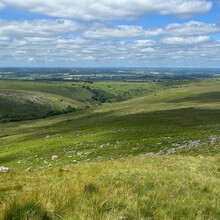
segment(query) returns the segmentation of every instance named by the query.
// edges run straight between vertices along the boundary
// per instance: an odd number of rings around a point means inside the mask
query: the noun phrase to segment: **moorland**
[[[0,80],[0,166],[9,168],[8,172],[0,172],[0,218],[5,219],[117,219],[220,219],[220,83],[219,77],[177,78],[166,78],[156,75],[155,79],[109,80],[80,81],[72,80],[28,80],[8,79]]]

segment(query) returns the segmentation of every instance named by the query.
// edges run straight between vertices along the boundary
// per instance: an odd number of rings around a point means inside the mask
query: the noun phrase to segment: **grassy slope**
[[[61,96],[75,100],[80,101],[80,100],[84,101],[91,98],[92,94],[91,92],[90,92],[78,85],[75,86],[70,83],[54,82],[41,82],[21,81],[7,80],[4,80],[0,81],[0,88],[3,89],[8,90],[6,89],[15,90],[31,91],[42,92]]]
[[[96,82],[92,83],[80,82],[38,82],[26,81],[4,80],[0,80],[0,89],[8,90],[7,89],[13,90],[34,91],[47,93],[61,96],[75,100],[80,101],[90,101],[94,95],[91,89],[106,91],[109,94],[113,96],[121,96],[125,99],[133,97],[136,95],[145,94],[148,92],[152,92],[160,88],[158,85],[146,82],[139,83],[139,82],[134,83],[116,82]]]
[[[208,102],[204,102],[200,99],[191,101],[181,102],[177,100],[189,97],[197,97],[201,90],[205,94],[219,90],[220,81],[206,81],[202,82],[194,82],[169,88],[151,95],[147,95],[142,97],[129,100],[119,103],[106,104],[102,107],[91,109],[81,112],[31,122],[13,123],[4,124],[0,126],[1,136],[1,140],[0,158],[3,164],[13,166],[18,166],[23,168],[39,166],[44,166],[45,164],[69,162],[73,160],[86,160],[103,159],[111,157],[116,158],[121,156],[138,155],[151,152],[157,153],[163,150],[167,152],[172,148],[177,148],[181,146],[186,146],[182,151],[187,152],[191,145],[195,154],[206,153],[206,145],[208,149],[208,154],[214,154],[219,153],[219,149],[218,140],[220,135],[219,133],[220,103],[216,100]],[[50,159],[53,154],[60,156],[58,160],[54,161]]]
[[[68,112],[93,106],[99,103],[124,100],[144,93],[151,92],[158,88],[158,86],[147,83],[123,83],[119,82],[115,83],[87,83],[83,82],[79,83],[69,82],[36,82],[26,81],[2,80],[0,83],[0,121],[19,121],[27,119],[39,118]]]
[[[38,92],[34,92],[18,90],[0,90],[0,119],[2,122],[7,121],[19,121],[27,119],[41,118],[53,115],[59,114],[85,108],[85,104],[78,101],[75,101],[71,99],[56,95],[46,93]]]
[[[2,164],[14,167],[14,171],[1,175],[0,195],[4,201],[10,195],[16,195],[17,207],[9,206],[9,211],[19,209],[19,205],[39,202],[56,220],[61,216],[65,219],[213,219],[219,219],[220,215],[219,199],[220,141],[220,107],[219,96],[220,80],[210,80],[170,85],[163,85],[165,89],[120,103],[106,104],[100,107],[80,112],[30,122],[8,123],[0,126],[1,138],[0,159]],[[41,167],[45,169],[26,172],[21,170],[32,167]],[[4,214],[9,203],[5,202],[1,210]],[[78,164],[68,165],[75,160],[84,162]],[[57,160],[51,160],[51,155],[58,155]],[[148,156],[159,153],[163,155]],[[106,160],[120,158],[113,161]]]
[[[220,188],[219,169],[219,158],[213,157],[168,156],[157,156],[155,157],[135,157],[127,159],[94,163],[84,163],[76,165],[60,166],[48,169],[38,170],[30,172],[19,171],[15,171],[8,174],[1,174],[0,196],[3,202],[12,195],[15,195],[14,199],[9,202],[5,202],[1,207],[2,219],[11,219],[9,215],[16,216],[20,220],[22,215],[36,211],[35,217],[28,219],[45,219],[36,216],[41,214],[50,216],[53,219],[141,219],[219,219],[220,214],[219,199]],[[35,209],[36,204],[40,205],[42,210]]]

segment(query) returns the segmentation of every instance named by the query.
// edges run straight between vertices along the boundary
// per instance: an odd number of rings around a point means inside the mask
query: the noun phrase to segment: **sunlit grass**
[[[23,188],[12,191],[5,191],[4,204],[1,209],[1,214],[3,219],[7,219],[7,216],[22,212],[18,215],[24,215],[31,203],[31,208],[36,209],[40,214],[45,213],[53,219],[149,219],[219,219],[220,215],[219,203],[220,183],[219,175],[220,169],[219,164],[220,158],[216,157],[156,156],[154,157],[136,157],[113,161],[108,161],[96,163],[86,163],[75,165],[60,166],[48,169],[40,170],[34,170],[29,172],[17,171],[13,173],[1,174],[4,179],[4,185],[11,185],[15,182],[23,184]]]

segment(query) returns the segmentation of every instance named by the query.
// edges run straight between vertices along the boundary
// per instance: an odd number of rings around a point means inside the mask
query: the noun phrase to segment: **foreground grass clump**
[[[112,161],[86,163],[71,165],[59,166],[42,170],[35,170],[27,172],[17,170],[10,173],[1,174],[1,185],[10,185],[16,183],[24,184],[22,190],[16,191],[0,192],[1,200],[1,208],[0,212],[3,220],[10,219],[18,219],[16,216],[23,216],[19,219],[214,219],[220,219],[220,203],[219,196],[220,190],[219,165],[220,157],[162,156],[154,156],[152,157],[134,157]],[[27,212],[32,216],[27,218]]]
[[[25,219],[30,220],[28,219],[41,220],[51,220],[52,218],[51,219],[49,215],[39,204],[33,203],[26,203],[22,205],[19,205],[13,202],[4,215],[4,219],[7,220],[18,220]]]

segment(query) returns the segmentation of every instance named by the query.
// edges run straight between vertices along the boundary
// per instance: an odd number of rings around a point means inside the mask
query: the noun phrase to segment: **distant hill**
[[[9,121],[17,121],[37,118],[41,118],[68,112],[72,112],[83,108],[84,106],[83,104],[77,101],[67,98],[61,96],[55,95],[39,92],[34,92],[18,90],[0,90],[0,121],[4,122]]]
[[[100,82],[96,83],[88,83],[82,82],[77,83],[55,82],[49,82],[51,81],[43,82],[21,81],[11,80],[0,80],[0,122],[15,121],[20,121],[24,120],[49,117],[50,116],[73,112],[97,105],[101,103],[122,101],[135,96],[154,90],[157,86],[150,86],[146,83],[133,83],[135,84],[121,82],[111,83]]]

